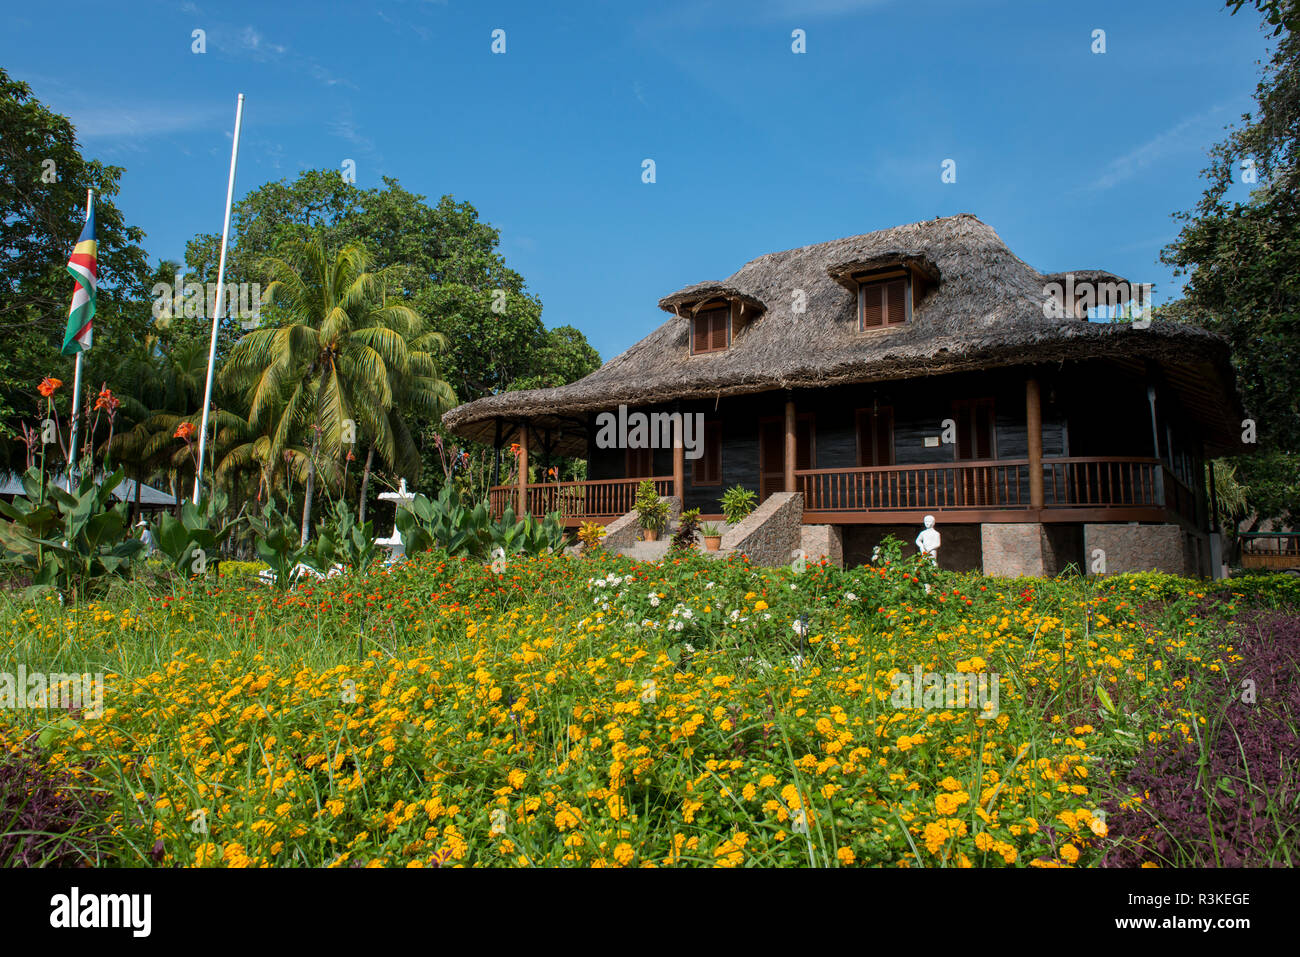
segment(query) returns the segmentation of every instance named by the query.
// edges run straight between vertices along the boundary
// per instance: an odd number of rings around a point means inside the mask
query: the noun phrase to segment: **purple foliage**
[[[67,774],[53,775],[30,751],[0,754],[0,866],[17,867],[46,866],[84,866],[97,860],[96,847],[104,835],[98,812],[108,800],[103,792],[89,792],[73,783]]]
[[[1109,835],[1116,843],[1107,853],[1104,866],[1133,867],[1150,861],[1163,866],[1284,866],[1291,864],[1298,844],[1295,822],[1300,815],[1300,707],[1300,617],[1293,613],[1257,610],[1240,615],[1235,649],[1243,658],[1226,677],[1222,707],[1205,709],[1201,746],[1187,745],[1171,753],[1166,743],[1145,750],[1124,782],[1124,790],[1144,796],[1137,806],[1122,810],[1115,800],[1106,806]],[[1244,700],[1247,680],[1254,682],[1254,701]]]

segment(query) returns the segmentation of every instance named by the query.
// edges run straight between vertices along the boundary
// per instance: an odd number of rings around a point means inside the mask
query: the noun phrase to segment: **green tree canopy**
[[[0,356],[0,434],[14,435],[18,418],[33,411],[34,384],[46,373],[69,380],[73,361],[59,354],[73,287],[65,267],[85,220],[87,188],[95,188],[99,278],[94,353],[118,351],[143,338],[149,316],[138,308],[148,270],[140,228],[129,226],[114,203],[123,169],[82,157],[71,122],[34,99],[30,87],[0,70],[0,330],[6,345]]]

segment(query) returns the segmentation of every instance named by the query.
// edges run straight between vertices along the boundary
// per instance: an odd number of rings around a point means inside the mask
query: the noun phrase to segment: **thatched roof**
[[[707,281],[694,284],[665,297],[659,301],[660,308],[675,314],[685,312],[690,307],[718,299],[737,300],[755,308],[760,312],[766,309],[765,304],[754,296],[731,284],[714,281]]]
[[[1168,371],[1176,367],[1191,391],[1179,394],[1206,422],[1206,445],[1217,448],[1235,443],[1241,417],[1224,340],[1204,330],[1186,324],[1157,322],[1146,328],[1046,316],[1047,285],[1066,274],[1044,276],[1015,256],[989,226],[967,213],[760,256],[722,282],[697,283],[662,299],[659,306],[668,309],[714,296],[742,296],[765,307],[765,312],[739,329],[727,351],[692,356],[689,347],[689,315],[674,315],[639,342],[580,381],[559,388],[503,393],[462,405],[442,417],[450,431],[475,441],[492,442],[498,418],[511,430],[521,420],[565,432],[556,450],[584,455],[585,415],[625,404],[647,405],[675,399],[708,398],[783,389],[883,381],[994,367],[1094,358],[1157,362]],[[852,272],[902,262],[916,263],[926,275],[938,273],[938,286],[915,305],[910,324],[866,333],[859,331],[856,299],[840,282]],[[1075,282],[1108,280],[1123,281],[1100,271],[1075,271]],[[791,310],[800,290],[807,307],[801,314]]]

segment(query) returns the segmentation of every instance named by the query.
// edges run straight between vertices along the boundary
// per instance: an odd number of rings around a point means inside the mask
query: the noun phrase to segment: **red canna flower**
[[[94,405],[94,411],[105,411],[111,414],[116,412],[120,405],[120,400],[116,398],[108,388],[104,386],[99,393]]]
[[[197,431],[193,423],[187,422],[182,422],[177,428],[173,437],[182,439],[188,443],[192,440]]]
[[[512,455],[517,457],[520,453],[522,447],[517,443],[511,443],[510,447]]]
[[[46,398],[50,398],[56,390],[62,386],[63,382],[59,379],[51,377],[45,377],[38,386],[38,390],[41,395]]]

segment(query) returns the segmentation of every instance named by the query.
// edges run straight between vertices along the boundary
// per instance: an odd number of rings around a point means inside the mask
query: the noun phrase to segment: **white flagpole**
[[[73,477],[76,465],[80,397],[84,349],[79,349],[75,357],[74,378],[69,445],[69,455],[67,485],[67,491],[71,492],[73,485]],[[90,217],[93,201],[93,188],[88,188],[87,195],[87,221]]]
[[[224,276],[240,135],[244,94],[238,94],[226,204],[217,278],[217,293],[215,301],[200,433],[200,438],[194,492],[194,503],[199,503],[212,391],[219,324],[224,313],[225,299]]]

